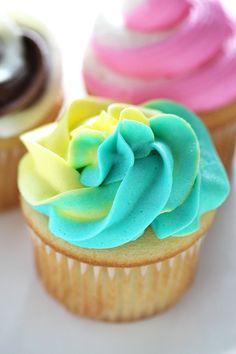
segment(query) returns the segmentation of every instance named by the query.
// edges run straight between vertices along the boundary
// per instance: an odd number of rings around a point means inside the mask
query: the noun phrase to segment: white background
[[[194,285],[177,305],[164,314],[139,322],[128,324],[107,324],[80,318],[69,313],[45,293],[35,273],[31,244],[19,210],[15,210],[0,214],[0,354],[74,354],[80,353],[127,354],[232,354],[236,353],[236,230],[235,212],[236,208],[236,164],[232,179],[232,191],[230,197],[220,211],[213,226],[204,243],[200,258],[200,266]],[[62,51],[64,63],[65,86],[67,91],[67,99],[71,100],[84,94],[81,78],[81,66],[83,54],[92,28],[92,24],[97,11],[103,1],[95,0],[40,1],[34,0],[8,0],[7,8],[34,14],[43,20],[55,35]],[[226,5],[236,13],[236,3],[232,0],[225,0]],[[0,10],[7,4],[0,0]]]

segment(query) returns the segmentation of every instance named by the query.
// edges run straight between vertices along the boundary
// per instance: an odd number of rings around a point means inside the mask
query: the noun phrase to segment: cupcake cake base
[[[22,201],[22,208],[30,229],[32,237],[37,270],[45,288],[50,294],[72,312],[79,315],[101,320],[118,322],[136,320],[150,316],[165,310],[178,301],[193,281],[198,261],[199,250],[202,240],[214,217],[214,211],[204,215],[200,230],[188,237],[178,238],[173,237],[162,240],[156,238],[149,227],[143,237],[134,242],[112,249],[97,250],[93,249],[84,249],[72,245],[52,235],[48,230],[48,222],[46,217],[33,210],[29,205]]]
[[[217,128],[211,131],[212,138],[215,145],[218,153],[227,172],[230,173],[232,167],[232,163],[234,155],[235,148],[236,134],[236,121],[231,123],[230,123],[222,127]]]
[[[20,160],[26,151],[26,150],[19,138],[20,137],[11,137],[13,138],[0,139],[0,197],[0,210],[8,209],[18,204],[19,195],[17,185],[17,174],[18,164]],[[56,102],[46,117],[42,118],[41,124],[45,124],[51,122],[56,119],[62,106],[63,101],[63,97],[62,93],[60,93]]]

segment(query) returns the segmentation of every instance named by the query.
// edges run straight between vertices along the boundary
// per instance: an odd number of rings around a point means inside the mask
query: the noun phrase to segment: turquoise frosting
[[[56,236],[72,244],[87,248],[112,248],[137,239],[142,235],[147,227],[151,226],[156,236],[161,239],[172,236],[181,237],[199,230],[201,215],[220,206],[228,194],[229,186],[226,174],[204,125],[194,114],[182,106],[165,100],[146,103],[144,107],[153,110],[147,124],[137,120],[120,119],[114,130],[108,133],[94,129],[93,133],[85,131],[79,134],[70,134],[66,164],[78,172],[80,187],[60,192],[56,191],[36,202],[30,196],[40,183],[33,155],[29,153],[20,167],[19,184],[22,195],[38,211],[48,216],[50,231]],[[24,186],[26,163],[28,167],[27,183],[28,195]],[[153,113],[156,109],[158,114]]]

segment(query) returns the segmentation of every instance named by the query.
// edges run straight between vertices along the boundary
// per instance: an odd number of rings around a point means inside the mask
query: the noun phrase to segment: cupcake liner
[[[230,172],[234,155],[236,140],[236,121],[232,121],[226,125],[214,128],[210,128],[210,131],[215,145],[218,153],[227,171]]]
[[[199,251],[203,236],[194,243],[191,247],[171,258],[143,266],[127,267],[98,266],[91,264],[85,263],[73,258],[71,258],[53,248],[47,244],[31,229],[29,230],[32,236],[36,265],[39,275],[47,291],[73,313],[100,320],[113,321],[130,321],[140,319],[162,311],[176,303],[192,282],[195,274]]]
[[[8,146],[0,147],[0,210],[11,207],[17,204],[18,200],[17,179],[17,168],[19,161],[25,152],[25,148],[24,147],[19,140],[15,139],[15,140],[12,144]]]

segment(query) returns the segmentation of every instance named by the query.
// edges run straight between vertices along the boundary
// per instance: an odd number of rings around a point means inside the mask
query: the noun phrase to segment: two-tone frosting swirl
[[[125,99],[130,102],[137,103],[158,97],[164,97],[176,100],[199,112],[212,110],[227,104],[236,99],[236,88],[235,84],[236,76],[236,25],[228,18],[221,5],[217,0],[139,0],[123,12],[122,21],[115,22],[115,9],[110,17],[102,16],[98,19],[84,64],[84,77],[88,92],[98,95],[120,100]]]
[[[69,108],[62,120],[23,135],[22,140],[29,152],[21,161],[19,171],[19,188],[22,196],[32,207],[49,217],[49,228],[53,234],[72,244],[87,248],[111,248],[138,239],[148,226],[152,227],[157,237],[162,238],[173,236],[185,236],[199,229],[202,215],[207,212],[218,207],[225,199],[229,190],[227,177],[204,126],[196,116],[181,106],[167,101],[154,101],[142,106],[132,106],[125,104],[119,104],[93,98],[75,101]]]
[[[36,22],[30,21],[26,18],[22,19],[13,20],[8,17],[1,17],[0,20],[0,138],[10,137],[18,134],[38,123],[49,111],[55,101],[56,92],[54,91],[59,89],[61,77],[60,70],[60,64],[56,63],[57,54],[53,53],[55,50],[51,42],[50,37],[45,38],[45,33]],[[48,97],[49,93],[55,97]]]

